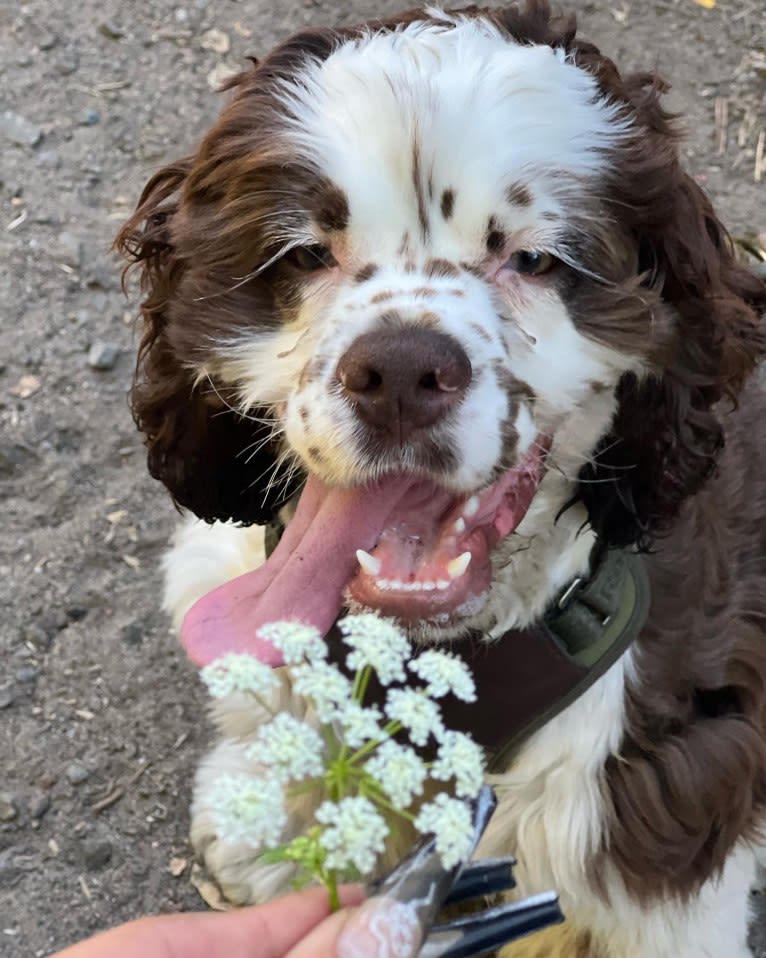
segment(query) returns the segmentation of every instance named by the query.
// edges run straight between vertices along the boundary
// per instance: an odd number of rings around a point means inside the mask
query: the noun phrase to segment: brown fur
[[[654,74],[620,75],[613,63],[575,33],[574,17],[553,17],[545,0],[531,0],[522,7],[462,12],[491,19],[509,38],[563,48],[635,125],[636,135],[615,154],[614,173],[586,211],[572,210],[567,258],[553,279],[583,334],[643,360],[652,373],[641,381],[627,374],[617,387],[618,408],[610,430],[581,474],[577,497],[587,508],[590,524],[606,545],[632,545],[646,551],[654,591],[650,619],[637,644],[638,679],[627,691],[627,731],[620,751],[603,770],[611,814],[606,843],[592,869],[602,875],[607,856],[637,900],[690,895],[719,871],[735,842],[756,832],[766,799],[766,597],[766,403],[752,373],[766,352],[766,286],[736,262],[726,233],[698,185],[680,168],[676,129],[659,102],[665,86]],[[329,228],[343,229],[339,196],[313,169],[282,154],[279,111],[271,94],[275,83],[293,74],[307,56],[323,60],[343,40],[359,35],[359,28],[303,31],[228,84],[234,96],[196,154],[162,170],[149,181],[117,244],[142,269],[144,325],[132,398],[135,420],[146,436],[150,471],[167,485],[177,502],[205,518],[264,523],[296,487],[270,480],[278,452],[268,440],[268,408],[247,419],[230,409],[215,380],[197,385],[190,370],[205,360],[204,341],[236,332],[236,323],[277,326],[292,317],[301,294],[301,278],[283,262],[258,272],[278,248],[278,229],[324,217]],[[427,203],[417,143],[410,158],[421,230],[428,231]],[[509,203],[527,207],[533,200],[526,186],[516,183],[506,190]],[[420,9],[370,26],[386,30],[424,16]],[[442,191],[439,208],[446,221],[454,214],[455,188]],[[256,464],[243,473],[242,449],[262,442]],[[290,213],[280,218],[280,190],[291,193]],[[402,316],[391,310],[379,322],[400,325]],[[448,263],[430,274],[452,276],[456,267]],[[434,447],[430,457],[442,469],[444,450]],[[460,266],[483,279],[475,263]],[[250,477],[262,471],[264,479],[250,486]],[[572,947],[590,948],[574,935]]]

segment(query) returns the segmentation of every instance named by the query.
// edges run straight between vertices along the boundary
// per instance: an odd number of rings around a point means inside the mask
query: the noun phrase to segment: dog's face
[[[196,155],[152,180],[122,244],[146,262],[151,295],[145,304],[144,377],[134,393],[137,416],[150,439],[150,464],[179,500],[205,518],[265,519],[307,474],[315,503],[300,520],[311,525],[322,501],[332,519],[328,560],[344,565],[338,581],[357,602],[409,620],[427,620],[453,630],[464,620],[474,621],[513,545],[551,525],[562,506],[578,494],[578,474],[613,447],[613,421],[655,415],[629,406],[646,381],[685,366],[684,312],[667,290],[700,300],[696,273],[713,258],[720,276],[720,240],[705,202],[677,167],[672,135],[646,76],[622,82],[610,62],[548,21],[544,6],[533,2],[525,14],[512,9],[493,15],[407,15],[394,26],[300,35],[236,81],[234,98]],[[696,227],[709,235],[679,243],[679,232]],[[686,259],[686,275],[677,283],[674,254]],[[718,396],[708,382],[707,407]]]

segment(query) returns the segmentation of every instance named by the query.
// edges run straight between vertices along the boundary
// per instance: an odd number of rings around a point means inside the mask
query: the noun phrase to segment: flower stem
[[[329,871],[326,875],[324,883],[329,895],[329,903],[331,912],[337,912],[340,908],[340,903],[337,882],[337,877],[334,871]]]

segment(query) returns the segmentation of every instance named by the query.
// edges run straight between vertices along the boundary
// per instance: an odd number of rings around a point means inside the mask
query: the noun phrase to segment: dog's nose
[[[348,400],[355,406],[360,417],[377,431],[401,444],[416,430],[433,426],[462,400],[471,381],[472,371],[470,360],[460,344],[449,335],[428,329],[412,328],[382,330],[360,335],[342,356],[337,366],[336,375]]]

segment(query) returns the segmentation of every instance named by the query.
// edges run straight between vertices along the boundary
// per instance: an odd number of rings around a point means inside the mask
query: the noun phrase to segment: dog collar
[[[477,689],[477,702],[468,704],[451,699],[442,705],[446,725],[468,733],[487,751],[489,772],[506,768],[514,752],[531,735],[576,700],[619,659],[639,633],[647,618],[651,592],[643,559],[632,551],[603,549],[595,558],[589,576],[575,578],[560,594],[540,621],[525,629],[510,630],[496,640],[478,636],[454,644],[451,650],[461,657],[472,671]]]
[[[441,703],[446,727],[468,733],[486,752],[489,772],[506,769],[512,756],[527,738],[575,701],[614,664],[640,632],[646,620],[650,601],[649,582],[642,557],[628,550],[596,550],[589,575],[574,578],[557,597],[541,620],[524,629],[513,629],[494,639],[475,634],[452,644],[451,649],[471,670],[477,689],[476,701],[468,704],[451,697]],[[340,632],[335,626],[326,637],[330,659],[343,668],[345,652]],[[374,679],[368,689],[368,697],[380,705],[385,693]]]

